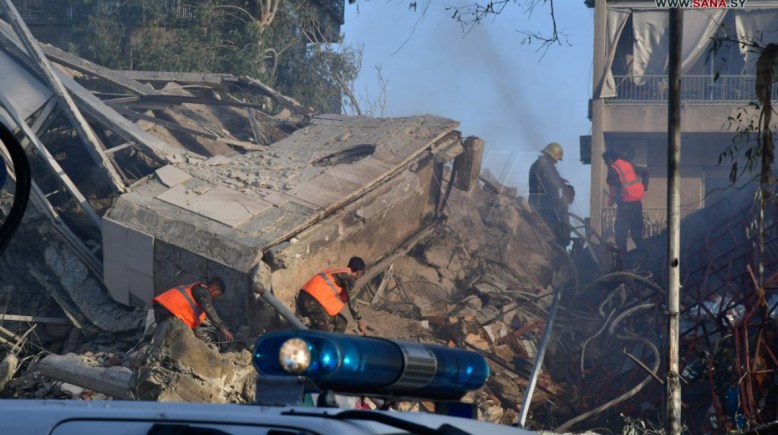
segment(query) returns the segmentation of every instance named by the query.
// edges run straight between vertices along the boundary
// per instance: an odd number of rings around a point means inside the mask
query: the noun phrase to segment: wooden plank
[[[121,115],[62,72],[57,72],[72,94],[73,98],[78,101],[85,113],[128,142],[135,142],[147,149],[166,163],[170,160],[172,155],[178,151],[163,141],[141,129],[131,121]]]
[[[372,298],[371,304],[376,304],[378,300],[379,300],[388,284],[388,281],[393,277],[394,271],[393,262],[389,267],[389,268],[384,275],[380,284],[378,288]]]
[[[249,103],[238,101],[230,101],[204,97],[180,95],[156,94],[152,95],[147,95],[139,97],[130,97],[113,100],[112,105],[120,104],[132,107],[147,109],[154,109],[162,105],[198,104],[202,105],[235,107],[246,108],[257,108],[261,109],[263,106],[259,104]]]
[[[176,123],[151,116],[129,109],[120,105],[111,105],[111,107],[123,116],[134,121],[141,120],[150,122],[166,128],[166,129],[203,137],[213,140],[217,140],[219,136],[213,133],[186,127]]]
[[[125,186],[123,181],[113,165],[104,153],[104,147],[79,110],[43,53],[40,47],[10,0],[0,0],[0,8],[11,25],[40,72],[51,89],[60,100],[63,109],[82,140],[87,150],[91,154],[99,168],[105,172],[113,190],[121,193],[125,191]]]
[[[41,109],[34,123],[32,124],[31,129],[36,135],[42,130],[47,123],[51,122],[51,118],[54,118],[53,114],[58,104],[57,98],[50,98],[46,104],[43,109]]]
[[[37,135],[48,128],[56,116],[57,115],[53,113],[58,103],[57,99],[52,97],[41,110],[31,128],[31,131]],[[26,152],[32,142],[25,137],[22,141],[22,145]]]
[[[56,324],[70,325],[72,324],[68,319],[64,318],[47,317],[35,316],[17,315],[7,314],[0,314],[0,321],[21,322],[39,323]]]
[[[93,75],[118,86],[141,95],[151,94],[156,92],[152,87],[144,85],[121,74],[115,71],[96,64],[47,44],[41,44],[43,51],[48,58],[60,64],[77,71]]]
[[[280,93],[258,80],[247,76],[237,77],[233,75],[227,74],[189,73],[165,72],[135,71],[119,71],[119,73],[133,80],[145,82],[175,82],[185,84],[200,84],[216,86],[224,86],[225,84],[234,83],[257,89],[264,93],[283,106],[296,113],[300,114],[309,115],[313,113],[313,109],[309,107],[304,106],[295,100]]]
[[[257,111],[253,108],[247,108],[249,122],[252,132],[252,134],[257,145],[263,144],[264,140],[264,136],[261,131],[261,125],[256,121],[255,115]]]
[[[176,131],[202,137],[218,142],[238,146],[250,150],[263,150],[267,148],[248,142],[236,139],[223,137],[210,132],[191,128],[172,122],[137,112],[133,110],[117,105],[111,107],[119,113],[129,119],[134,120],[142,120],[159,125],[169,130]]]
[[[135,81],[142,82],[175,82],[183,84],[199,84],[220,86],[224,85],[223,80],[229,77],[236,78],[229,74],[203,73],[181,72],[136,71],[132,70],[121,70],[114,72]]]
[[[258,80],[245,76],[243,76],[237,79],[237,82],[242,85],[257,88],[288,109],[296,113],[306,115],[310,115],[314,113],[314,110],[301,104],[297,101],[278,92]],[[228,80],[235,80],[232,75]]]
[[[133,142],[127,142],[120,145],[110,148],[106,150],[106,153],[111,154],[112,154],[130,147],[134,145],[137,145]]]

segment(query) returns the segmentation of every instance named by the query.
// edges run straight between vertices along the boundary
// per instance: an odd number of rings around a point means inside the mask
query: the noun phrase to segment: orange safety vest
[[[644,197],[645,191],[644,187],[633,166],[628,162],[622,159],[618,159],[610,166],[615,170],[618,175],[621,186],[621,201],[628,203],[640,201]]]
[[[348,301],[348,296],[344,290],[336,284],[333,275],[337,273],[352,273],[351,269],[347,268],[330,268],[316,275],[307,282],[301,289],[306,292],[316,299],[330,316],[336,316],[342,309]]]
[[[195,328],[204,322],[206,318],[205,313],[195,299],[192,292],[192,288],[197,285],[201,285],[201,282],[189,285],[183,285],[170,289],[154,298],[153,301],[163,306],[172,314],[191,328]]]

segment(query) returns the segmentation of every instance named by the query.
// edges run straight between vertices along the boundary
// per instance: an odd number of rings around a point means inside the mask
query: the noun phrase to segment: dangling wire
[[[30,193],[31,182],[29,162],[22,146],[6,126],[0,123],[0,142],[7,148],[11,161],[11,165],[16,178],[14,201],[8,216],[0,227],[0,255],[1,255],[20,224],[28,202]],[[5,161],[0,156],[0,189],[2,189],[8,177],[8,173],[5,165]]]

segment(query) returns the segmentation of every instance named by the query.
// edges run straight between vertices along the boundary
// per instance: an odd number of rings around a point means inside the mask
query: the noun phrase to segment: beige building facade
[[[647,167],[651,176],[649,188],[644,200],[645,236],[659,233],[666,224],[668,55],[669,47],[669,10],[656,8],[656,1],[588,0],[587,5],[593,8],[595,20],[593,68],[593,94],[590,102],[591,136],[581,138],[581,161],[591,165],[592,178],[590,212],[593,226],[606,237],[612,234],[615,210],[607,205],[606,168],[600,156],[607,150],[634,152],[634,163]],[[749,0],[744,9],[685,9],[682,51],[682,132],[681,141],[682,211],[684,215],[703,207],[729,193],[731,163],[728,157],[719,158],[734,143],[740,143],[741,153],[748,145],[736,136],[758,114],[749,105],[755,98],[755,69],[758,51],[751,46],[778,42],[778,1]]]

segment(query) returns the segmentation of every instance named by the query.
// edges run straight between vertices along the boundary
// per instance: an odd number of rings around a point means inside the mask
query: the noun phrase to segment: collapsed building
[[[3,121],[16,127],[28,148],[34,175],[33,201],[18,235],[0,260],[3,335],[9,355],[44,350],[49,354],[11,379],[17,367],[3,369],[5,394],[12,397],[107,398],[248,403],[253,397],[254,374],[247,351],[220,352],[181,327],[157,330],[153,346],[141,339],[150,298],[175,285],[217,275],[225,279],[229,292],[215,303],[229,325],[247,342],[266,330],[289,327],[253,290],[258,286],[290,309],[297,290],[312,274],[360,254],[370,263],[358,299],[372,335],[460,346],[484,354],[493,372],[484,388],[465,397],[477,404],[481,419],[514,424],[537,355],[547,353],[531,408],[531,425],[556,428],[621,427],[624,415],[655,420],[662,408],[661,372],[665,334],[662,237],[652,239],[648,253],[630,258],[631,270],[611,273],[605,245],[590,228],[577,227],[578,240],[569,252],[553,244],[553,235],[526,200],[479,168],[484,141],[460,135],[457,121],[430,115],[383,119],[321,115],[250,78],[227,75],[108,70],[50,46],[41,46],[20,29],[0,25],[0,64],[7,84],[2,90]],[[692,428],[708,431],[712,415],[719,426],[736,425],[738,412],[759,423],[770,422],[776,383],[764,375],[775,368],[773,320],[752,325],[754,307],[767,305],[766,319],[775,319],[775,215],[767,213],[769,292],[757,300],[746,266],[752,260],[752,241],[743,229],[753,212],[746,189],[725,208],[734,214],[721,215],[718,205],[689,216],[684,224],[685,354],[689,371]],[[549,349],[540,347],[540,338],[551,323],[552,281],[562,271],[561,306]],[[720,401],[732,385],[748,407],[739,411]],[[758,354],[754,371],[745,374],[733,360]],[[758,344],[749,353],[727,328]],[[426,409],[424,402],[399,404],[404,409]]]

